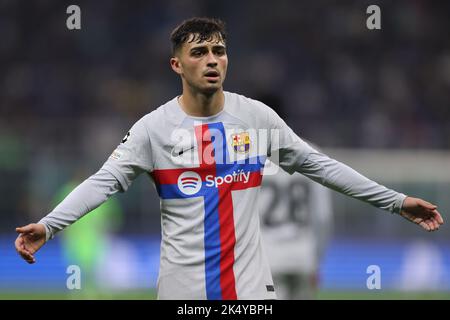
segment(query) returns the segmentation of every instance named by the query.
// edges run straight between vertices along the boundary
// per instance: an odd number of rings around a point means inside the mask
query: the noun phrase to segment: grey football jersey
[[[106,171],[119,182],[121,190],[125,191],[139,174],[147,173],[153,181],[160,198],[162,235],[158,293],[159,299],[276,299],[268,261],[261,240],[257,199],[267,156],[289,173],[299,172],[328,187],[392,212],[399,212],[405,196],[369,180],[348,167],[318,152],[297,136],[273,110],[260,102],[234,93],[224,92],[225,101],[223,110],[212,117],[193,117],[186,114],[175,98],[138,120],[100,170],[103,175]],[[70,213],[56,223],[58,219],[64,215],[63,210],[42,221],[52,233],[52,226],[68,224],[77,219],[77,208],[71,208]],[[112,181],[107,194],[113,194],[115,189]]]

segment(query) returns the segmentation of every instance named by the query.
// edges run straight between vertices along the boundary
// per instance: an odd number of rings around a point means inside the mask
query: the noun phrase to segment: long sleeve
[[[387,188],[369,179],[346,165],[327,156],[315,150],[308,154],[307,158],[297,169],[298,172],[327,187],[346,195],[366,202],[378,208],[390,211],[392,213],[399,213],[406,195]]]
[[[102,168],[98,172],[91,176],[74,189],[54,210],[38,222],[44,225],[46,229],[46,236],[47,240],[53,238],[55,234],[80,219],[86,214],[99,206],[107,200],[112,195],[121,190],[120,182],[108,171]]]
[[[406,195],[387,188],[365,177],[346,165],[335,160],[316,150],[295,134],[289,126],[271,109],[266,107],[268,126],[278,134],[271,136],[271,146],[269,150],[272,161],[289,173],[298,172],[327,187],[346,195],[366,202],[376,207],[395,213],[399,213]]]

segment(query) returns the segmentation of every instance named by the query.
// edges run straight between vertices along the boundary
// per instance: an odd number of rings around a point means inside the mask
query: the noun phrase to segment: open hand
[[[40,224],[29,224],[23,227],[15,228],[19,235],[15,242],[15,247],[17,251],[21,256],[24,260],[31,264],[36,262],[34,255],[46,242],[46,231],[44,225]]]
[[[443,219],[441,215],[437,210],[437,206],[418,198],[408,197],[404,200],[400,215],[410,221],[419,225],[428,231],[433,231],[438,230],[440,226],[444,223]]]

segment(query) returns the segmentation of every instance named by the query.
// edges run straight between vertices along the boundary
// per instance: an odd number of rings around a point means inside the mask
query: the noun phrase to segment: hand
[[[22,257],[26,261],[31,264],[35,262],[34,254],[45,244],[46,240],[46,231],[44,225],[40,224],[29,224],[23,227],[15,228],[19,235],[15,242],[15,247],[17,251]]]
[[[437,210],[437,206],[418,198],[408,197],[404,200],[400,215],[404,218],[419,225],[428,231],[433,231],[438,230],[440,225],[444,224],[443,218]]]

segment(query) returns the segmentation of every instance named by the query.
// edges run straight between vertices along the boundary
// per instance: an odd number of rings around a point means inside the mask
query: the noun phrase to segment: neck
[[[201,117],[205,117],[212,116],[218,113],[223,109],[224,105],[224,96],[223,89],[221,89],[211,94],[207,94],[198,92],[193,92],[189,90],[183,90],[183,94],[179,97],[179,103],[186,114],[193,116]]]

